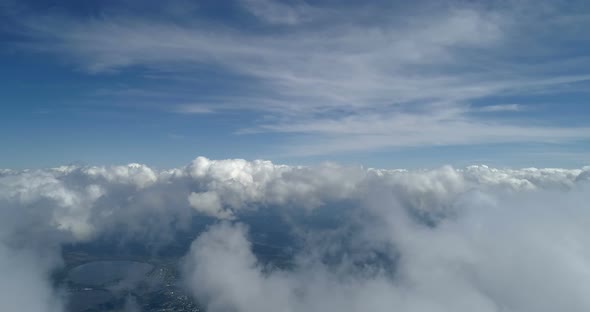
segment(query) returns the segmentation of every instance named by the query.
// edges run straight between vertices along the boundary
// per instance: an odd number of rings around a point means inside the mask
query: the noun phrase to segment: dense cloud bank
[[[393,310],[406,311],[586,311],[590,305],[587,293],[590,289],[590,254],[587,238],[590,233],[587,224],[590,214],[583,204],[588,196],[580,192],[566,196],[562,194],[542,195],[538,198],[526,196],[504,200],[477,193],[461,200],[463,213],[449,220],[444,220],[434,227],[423,226],[410,219],[397,203],[384,209],[381,202],[372,204],[372,208],[381,221],[366,223],[356,239],[364,244],[382,247],[375,250],[398,259],[394,273],[389,275],[386,268],[372,269],[370,261],[357,265],[346,260],[331,266],[313,258],[303,257],[294,270],[267,270],[259,264],[251,249],[244,226],[221,224],[201,236],[192,246],[185,269],[195,295],[208,303],[209,311],[389,311]],[[362,249],[348,249],[348,258],[375,256]],[[316,253],[329,253],[334,246],[310,246]]]
[[[402,311],[587,311],[590,307],[590,261],[589,226],[590,169],[495,169],[480,165],[459,169],[448,167],[432,170],[385,170],[327,164],[315,167],[278,166],[267,161],[213,160],[200,157],[185,167],[168,170],[159,170],[137,164],[107,167],[67,166],[41,170],[0,170],[0,301],[3,310],[36,311],[61,311],[63,302],[47,278],[51,270],[60,265],[59,249],[63,244],[89,241],[114,233],[148,242],[172,240],[175,232],[190,226],[192,217],[213,217],[221,220],[196,239],[184,260],[184,278],[195,297],[211,311],[358,311],[362,310],[383,311],[395,308]],[[262,263],[252,251],[247,226],[240,216],[277,208],[287,215],[297,213],[313,217],[312,212],[328,209],[339,222],[329,229],[310,229],[299,219],[286,229],[300,236],[302,243],[291,269],[271,268]]]

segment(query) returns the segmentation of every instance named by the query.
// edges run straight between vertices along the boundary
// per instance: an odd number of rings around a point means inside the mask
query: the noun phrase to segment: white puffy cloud
[[[195,291],[198,297],[203,299],[207,302],[208,310],[217,311],[225,311],[243,307],[244,311],[272,311],[283,310],[285,304],[288,299],[289,291],[279,276],[272,276],[268,279],[262,275],[256,263],[256,258],[250,249],[250,245],[245,236],[246,229],[242,226],[233,226],[227,223],[222,223],[199,237],[193,245],[185,263],[185,271],[189,274],[187,281],[190,288]],[[199,288],[198,284],[207,285]]]
[[[42,312],[57,312],[64,311],[65,297],[59,290],[55,289],[50,278],[52,271],[61,266],[60,255],[60,245],[73,242],[90,241],[98,235],[115,229],[114,221],[128,225],[133,229],[133,224],[138,224],[137,220],[150,213],[150,206],[145,204],[141,190],[157,182],[157,177],[151,169],[145,166],[132,164],[127,166],[103,167],[82,167],[66,166],[42,170],[3,170],[0,174],[0,310],[5,311]],[[156,201],[157,205],[161,205],[163,201]],[[136,209],[138,205],[142,206],[141,210]],[[166,222],[165,217],[159,222]]]
[[[584,225],[590,214],[584,206],[588,201],[588,167],[577,169],[497,169],[481,165],[458,169],[447,167],[431,170],[388,170],[327,164],[311,167],[276,165],[269,161],[215,160],[199,157],[185,167],[159,170],[143,165],[92,167],[67,166],[40,170],[1,170],[0,175],[0,258],[1,290],[16,285],[31,289],[27,311],[60,311],[63,302],[48,281],[49,272],[60,265],[59,245],[71,242],[90,241],[102,235],[165,243],[178,231],[189,226],[193,217],[201,215],[224,220],[239,220],[243,213],[250,214],[258,210],[279,209],[283,215],[297,214],[284,230],[297,235],[303,245],[295,256],[295,267],[287,271],[266,267],[251,250],[246,226],[224,223],[214,226],[195,241],[185,261],[185,277],[196,298],[211,310],[259,311],[294,310],[326,311],[391,310],[392,306],[404,311],[553,311],[557,310],[584,311],[590,306],[584,294],[589,290],[588,231]],[[307,227],[306,221],[324,208],[339,222],[330,230]],[[13,292],[1,292],[11,297],[1,300],[8,307],[21,304]]]
[[[277,165],[269,161],[248,161],[240,159],[216,160],[199,157],[187,166],[168,170],[156,170],[140,164],[105,167],[61,167],[42,170],[4,171],[0,175],[0,199],[5,203],[3,212],[14,217],[17,210],[25,221],[40,216],[45,218],[41,224],[68,236],[70,240],[88,240],[115,221],[130,222],[147,214],[182,217],[191,213],[191,208],[206,215],[229,218],[243,211],[277,207],[313,209],[329,203],[363,200],[372,189],[386,189],[394,194],[397,200],[415,209],[432,211],[449,203],[464,193],[476,190],[487,192],[530,192],[542,190],[570,191],[586,180],[588,168],[576,169],[497,169],[484,166],[472,166],[462,169],[447,167],[431,170],[390,170],[356,167],[347,167],[331,164],[309,167]],[[22,225],[18,222],[12,222],[12,230]]]
[[[0,243],[0,308],[4,311],[43,312],[62,312],[64,306],[59,293],[53,289],[47,277],[49,269],[55,264],[40,257],[38,253],[29,251],[17,250],[13,250]]]
[[[268,161],[255,161],[249,162],[241,159],[221,160],[209,160],[203,157],[197,157],[185,170],[188,174],[207,195],[202,197],[203,202],[213,201],[215,207],[218,203],[225,207],[230,215],[236,210],[273,205],[293,205],[311,208],[319,206],[325,201],[352,198],[366,174],[361,168],[347,168],[328,164],[314,168],[298,167],[293,167],[282,165],[276,165]],[[191,205],[195,208],[198,204],[196,195],[191,195]],[[214,197],[213,192],[219,196]],[[212,210],[220,210],[216,208]]]
[[[158,178],[155,172],[150,168],[145,165],[133,163],[126,166],[102,167],[94,167],[83,169],[84,173],[91,177],[99,177],[103,178],[107,181],[113,183],[131,184],[136,186],[138,188],[144,188],[156,182]]]
[[[233,218],[233,214],[227,210],[223,209],[219,196],[216,192],[206,191],[208,192],[196,193],[192,192],[188,198],[190,205],[198,211],[206,215],[212,216],[221,219],[229,219]]]
[[[566,191],[547,190],[532,192],[473,191],[461,194],[450,204],[457,213],[442,219],[436,225],[427,225],[411,216],[405,203],[398,201],[398,196],[377,190],[359,207],[365,214],[362,220],[345,220],[349,224],[361,224],[354,238],[363,246],[378,246],[377,252],[385,253],[393,262],[393,272],[375,262],[354,263],[349,260],[367,253],[366,249],[355,247],[345,249],[345,258],[334,264],[327,263],[312,255],[331,253],[335,245],[346,244],[350,237],[343,235],[331,240],[332,245],[308,244],[306,252],[299,255],[294,269],[270,269],[254,256],[244,225],[222,223],[200,236],[193,244],[187,257],[184,269],[188,284],[197,298],[206,304],[208,311],[364,311],[540,311],[586,311],[590,306],[586,293],[590,290],[590,250],[587,237],[590,233],[586,225],[590,212],[585,206],[590,194],[587,187]]]

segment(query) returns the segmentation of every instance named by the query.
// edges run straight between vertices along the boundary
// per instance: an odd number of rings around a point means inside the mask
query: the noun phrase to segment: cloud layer
[[[213,217],[223,220],[196,239],[184,261],[184,276],[195,297],[212,311],[264,311],[289,310],[332,311],[389,310],[393,307],[406,311],[553,311],[558,310],[585,311],[590,305],[586,295],[590,286],[589,252],[587,238],[589,169],[496,169],[485,166],[473,166],[461,169],[448,167],[432,170],[387,170],[327,164],[315,167],[297,167],[274,164],[268,161],[215,160],[199,157],[185,167],[167,170],[159,170],[136,164],[106,167],[67,166],[41,170],[3,170],[0,176],[0,196],[2,223],[0,233],[1,301],[5,307],[18,307],[22,311],[60,311],[63,301],[48,279],[51,270],[60,265],[59,248],[64,243],[87,241],[112,233],[148,242],[170,240],[176,232],[189,226],[193,217]],[[300,243],[291,269],[268,268],[252,251],[247,222],[240,217],[268,210],[277,210],[290,221],[284,231],[297,236]],[[328,228],[308,226],[321,210],[338,222]],[[27,297],[19,296],[20,289],[29,289]]]
[[[101,14],[79,18],[60,11],[43,14],[16,14],[14,31],[23,38],[16,48],[56,56],[94,74],[124,72],[131,68],[141,68],[159,79],[154,87],[137,86],[126,89],[99,90],[108,101],[139,102],[141,106],[188,114],[242,112],[254,113],[256,119],[230,130],[241,134],[273,132],[290,135],[290,140],[274,154],[304,156],[389,148],[494,143],[568,143],[589,139],[587,124],[570,125],[557,122],[545,115],[541,124],[528,116],[538,107],[555,104],[539,103],[538,95],[576,94],[584,90],[590,78],[587,59],[571,55],[586,55],[587,47],[581,43],[589,37],[578,30],[587,28],[589,22],[576,1],[566,4],[507,1],[495,4],[451,2],[408,5],[370,1],[365,4],[332,6],[328,3],[308,4],[304,2],[245,0],[232,7],[240,18],[207,18],[210,8],[205,4],[197,8],[186,3],[157,7],[159,19],[139,10],[106,5],[97,9]],[[219,84],[205,85],[204,95],[192,91],[210,70],[221,76]],[[525,101],[521,104],[505,104],[506,100]],[[498,118],[499,112],[512,118]]]
[[[555,169],[498,170],[481,166],[457,170],[450,168],[420,172],[370,170],[355,195],[361,198],[352,217],[341,218],[337,230],[315,233],[328,238],[306,240],[304,248],[298,255],[293,269],[268,268],[253,252],[247,229],[243,224],[221,223],[200,236],[193,244],[185,262],[185,276],[196,297],[207,305],[208,311],[366,311],[475,311],[585,311],[590,305],[586,293],[590,288],[590,251],[587,247],[588,229],[585,222],[590,216],[587,206],[589,185],[584,172]]]

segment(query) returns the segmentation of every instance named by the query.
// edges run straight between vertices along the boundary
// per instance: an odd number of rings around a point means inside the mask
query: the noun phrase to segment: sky
[[[214,159],[237,158],[271,160],[278,163],[312,165],[328,161],[384,168],[432,168],[447,165],[487,164],[499,167],[554,167],[577,168],[590,164],[590,109],[588,105],[590,80],[590,11],[584,1],[376,1],[287,1],[255,0],[215,1],[0,1],[0,143],[0,168],[41,168],[69,164],[105,165],[138,162],[161,168],[179,167],[200,154]]]

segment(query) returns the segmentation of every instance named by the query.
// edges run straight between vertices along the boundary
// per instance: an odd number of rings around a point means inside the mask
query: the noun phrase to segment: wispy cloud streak
[[[204,96],[185,90],[186,96],[208,104],[206,108],[176,106],[172,111],[190,113],[214,110],[251,110],[267,116],[253,129],[235,129],[240,133],[275,131],[311,135],[317,143],[312,153],[331,153],[331,149],[321,150],[321,146],[339,145],[349,134],[348,124],[354,121],[354,129],[364,128],[364,135],[383,138],[379,144],[360,144],[353,149],[436,144],[463,144],[508,142],[543,142],[561,139],[589,139],[584,128],[561,128],[529,124],[523,119],[513,118],[510,124],[494,117],[473,116],[468,109],[480,100],[496,96],[524,96],[541,92],[557,92],[564,86],[578,90],[586,86],[590,76],[580,65],[588,63],[582,59],[572,60],[568,54],[554,48],[550,43],[586,24],[586,19],[553,15],[542,6],[532,11],[527,4],[509,3],[504,6],[462,5],[424,5],[414,9],[402,8],[380,10],[378,6],[332,8],[295,5],[270,1],[242,1],[241,7],[261,21],[263,31],[255,31],[228,22],[222,26],[218,23],[188,19],[151,21],[141,16],[113,14],[98,18],[76,19],[65,16],[50,16],[27,18],[22,21],[22,31],[32,39],[23,46],[30,49],[57,54],[90,72],[120,71],[133,66],[141,66],[173,75],[198,76],[201,66],[213,66],[243,78],[220,87],[218,92]],[[477,109],[482,112],[522,113],[521,106],[492,103]],[[534,48],[527,62],[522,62],[522,41]],[[436,135],[426,138],[427,133],[442,130],[453,138],[442,139]],[[400,130],[425,134],[400,140]],[[377,123],[385,126],[374,126],[375,116],[379,116]],[[451,121],[439,115],[453,115]],[[248,93],[236,86],[247,87]]]

